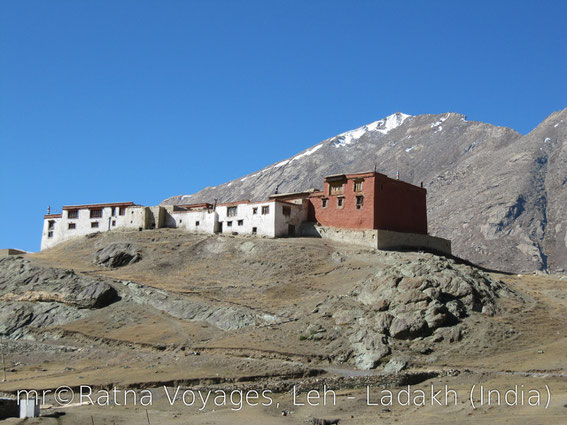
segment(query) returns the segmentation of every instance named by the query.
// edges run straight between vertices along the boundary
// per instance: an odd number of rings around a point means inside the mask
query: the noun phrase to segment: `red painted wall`
[[[380,176],[376,179],[375,228],[379,229],[422,234],[427,234],[426,190],[402,181],[391,179],[385,176]]]
[[[309,198],[309,207],[308,216],[311,221],[315,221],[325,226],[349,229],[380,229],[404,232],[427,234],[426,195],[425,189],[372,172],[350,175],[346,175],[346,181],[344,187],[342,208],[337,206],[337,195],[330,195],[329,188],[329,181],[325,180],[323,192],[315,193]],[[362,192],[354,192],[355,179],[363,178]],[[356,209],[356,195],[364,195],[364,204],[360,209]],[[327,198],[327,208],[322,208],[322,198]]]
[[[312,204],[314,213],[312,217],[322,225],[335,227],[355,229],[374,229],[374,176],[364,178],[362,192],[354,192],[354,180],[347,179],[344,185],[343,195],[339,196],[329,194],[329,183],[325,180],[322,195],[317,195],[308,199]],[[364,203],[361,209],[356,209],[356,195],[364,195]],[[343,207],[337,207],[339,197],[343,197]],[[328,199],[326,208],[322,208],[322,198]]]

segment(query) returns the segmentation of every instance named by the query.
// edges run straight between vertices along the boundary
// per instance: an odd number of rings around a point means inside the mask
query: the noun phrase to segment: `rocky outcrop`
[[[123,281],[124,289],[123,296],[125,300],[130,300],[140,304],[149,305],[179,319],[185,320],[206,322],[224,331],[236,330],[248,326],[258,326],[280,322],[283,319],[266,313],[258,312],[244,306],[240,306],[209,300],[200,300],[143,285],[129,281]]]
[[[41,266],[21,257],[7,257],[0,260],[0,334],[14,338],[18,338],[27,335],[32,328],[36,328],[60,324],[83,317],[89,309],[96,309],[105,307],[118,299],[118,295],[115,289],[109,284],[99,279],[82,276],[77,274],[72,270],[61,269]]]
[[[110,268],[115,268],[125,266],[140,261],[142,257],[140,250],[132,244],[128,243],[112,243],[98,250],[97,251],[95,257],[95,263]]]
[[[376,367],[393,352],[396,341],[411,341],[431,336],[439,330],[438,336],[443,334],[443,329],[455,326],[473,313],[491,316],[499,312],[501,298],[519,298],[517,294],[503,284],[478,269],[442,257],[426,254],[416,261],[408,261],[403,264],[393,264],[381,269],[371,278],[355,285],[349,294],[331,297],[317,308],[321,315],[331,317],[343,338],[347,339],[351,352],[345,356],[344,346],[332,355],[351,362],[360,369],[371,369]],[[434,348],[422,347],[422,352]]]

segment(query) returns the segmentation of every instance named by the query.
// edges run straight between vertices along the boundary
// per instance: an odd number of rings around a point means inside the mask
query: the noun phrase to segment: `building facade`
[[[272,195],[268,200],[256,202],[244,201],[215,204],[208,203],[144,207],[131,202],[64,206],[61,214],[49,214],[44,217],[44,222],[41,249],[49,248],[69,239],[97,232],[131,229],[179,228],[198,233],[248,234],[275,238],[308,235],[323,237],[385,249],[408,248],[421,248],[450,253],[450,242],[427,234],[426,189],[374,172],[352,174],[339,174],[325,177],[323,190],[312,189],[308,191]]]
[[[392,179],[382,174],[375,172],[333,175],[325,177],[323,191],[312,193],[309,198],[311,207],[309,216],[310,220],[326,226],[347,229],[377,229],[419,234],[427,234],[427,222],[426,189],[398,180]]]

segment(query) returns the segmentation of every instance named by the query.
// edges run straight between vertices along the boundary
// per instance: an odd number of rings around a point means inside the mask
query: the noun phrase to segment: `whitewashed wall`
[[[166,227],[175,227],[187,230],[192,232],[207,233],[213,234],[215,232],[216,224],[218,220],[218,214],[213,211],[201,210],[203,211],[172,211],[168,216],[166,222],[169,225]]]
[[[51,247],[64,240],[64,237],[62,231],[61,218],[45,218],[44,220],[43,227],[41,245],[41,250]],[[48,237],[48,227],[50,221],[54,221],[53,234],[51,238]]]
[[[293,204],[275,201],[275,237],[294,236],[299,236],[300,225],[307,219],[307,204]],[[290,215],[288,216],[284,215],[283,210],[285,206],[290,207]],[[295,234],[289,234],[289,225],[295,226]]]
[[[115,206],[115,214],[112,216],[112,207],[106,207],[102,208],[102,218],[90,218],[90,209],[78,209],[78,218],[69,218],[69,210],[63,210],[61,218],[53,219],[48,218],[44,219],[44,225],[42,237],[41,250],[45,249],[67,240],[93,233],[109,231],[127,228],[136,229],[141,227],[144,228],[146,219],[146,207],[137,206],[125,207],[125,215],[119,215],[119,208]],[[52,238],[48,238],[48,224],[50,220],[56,220]],[[75,229],[68,228],[70,223],[75,223]],[[98,227],[92,227],[92,223],[98,223]]]
[[[262,236],[275,237],[275,220],[274,201],[268,201],[257,203],[246,203],[235,205],[237,208],[237,215],[232,217],[228,217],[227,213],[229,206],[217,206],[217,210],[219,223],[222,223],[222,233],[229,233],[236,232],[240,234],[252,234],[253,228],[256,227],[256,234]],[[269,206],[269,214],[262,214],[262,206]],[[257,213],[253,214],[253,208],[257,208]],[[241,219],[243,224],[238,224]],[[228,224],[232,221],[232,227]]]

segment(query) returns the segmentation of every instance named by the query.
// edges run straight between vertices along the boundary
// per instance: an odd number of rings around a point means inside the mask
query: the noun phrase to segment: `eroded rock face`
[[[360,369],[373,369],[392,353],[392,348],[396,341],[409,341],[418,340],[434,335],[436,331],[456,325],[469,315],[478,313],[490,316],[498,313],[500,309],[499,299],[503,297],[516,297],[515,293],[502,283],[477,269],[445,258],[427,254],[416,260],[393,264],[380,269],[374,276],[362,282],[355,284],[350,294],[331,297],[319,308],[320,314],[330,316],[346,337],[352,350],[349,361]],[[419,349],[425,353],[430,349],[424,346]],[[340,353],[343,359],[345,353]]]
[[[95,263],[111,268],[115,268],[129,265],[141,260],[142,258],[140,251],[137,247],[129,243],[112,243],[103,248],[99,249],[96,253],[95,258]]]
[[[95,278],[78,275],[75,271],[37,265],[21,257],[7,257],[0,260],[0,333],[7,336],[18,337],[26,335],[29,328],[59,324],[82,317],[85,310],[102,308],[112,303],[118,299],[117,291],[108,283]]]

